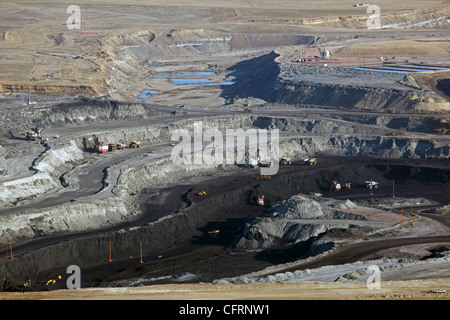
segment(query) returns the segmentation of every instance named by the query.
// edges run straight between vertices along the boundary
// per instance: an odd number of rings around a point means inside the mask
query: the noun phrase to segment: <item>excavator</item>
[[[107,152],[109,149],[108,145],[103,142],[100,142],[97,136],[95,135],[93,135],[93,139],[95,144],[95,151],[100,152],[98,153]]]
[[[34,140],[42,139],[41,135],[42,129],[40,129],[39,124],[40,126],[40,121],[39,119],[36,125],[34,129],[33,127],[30,132],[29,130],[26,134],[26,140],[31,140],[36,141]]]

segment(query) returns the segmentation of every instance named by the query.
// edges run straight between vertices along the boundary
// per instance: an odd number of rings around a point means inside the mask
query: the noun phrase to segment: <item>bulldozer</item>
[[[139,148],[142,143],[141,141],[131,141],[129,145],[130,148]]]

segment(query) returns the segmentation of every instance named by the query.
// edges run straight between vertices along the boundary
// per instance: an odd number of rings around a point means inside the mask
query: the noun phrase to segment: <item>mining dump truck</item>
[[[124,145],[120,143],[116,144],[108,144],[109,151],[123,150],[125,146],[126,145]]]
[[[332,183],[331,187],[331,191],[338,191],[342,189],[340,188],[342,188],[340,183],[338,181],[334,180]]]
[[[254,109],[250,107],[246,107],[245,109],[244,107],[244,112],[247,113],[251,113],[253,110]]]
[[[290,158],[286,158],[284,157],[280,159],[280,165],[288,165],[292,163],[292,159]]]
[[[139,148],[142,143],[141,141],[131,141],[129,145],[130,148]]]
[[[246,165],[251,167],[252,168],[256,167],[257,165],[258,167],[258,161],[256,159],[252,158],[247,158],[245,161]]]
[[[220,230],[219,229],[216,229],[208,231],[208,235],[211,237],[215,238],[219,237],[220,233]]]
[[[257,201],[257,205],[262,206],[264,206],[264,195],[258,195]]]
[[[305,166],[306,165],[316,165],[317,163],[317,158],[306,158],[308,159],[304,159]]]
[[[380,182],[373,181],[365,181],[367,188],[376,188],[377,190],[379,183]]]

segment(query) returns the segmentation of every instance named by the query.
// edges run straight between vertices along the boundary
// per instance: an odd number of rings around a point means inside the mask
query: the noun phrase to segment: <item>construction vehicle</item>
[[[258,176],[257,179],[260,180],[270,180],[271,178],[271,176],[269,175],[260,175],[262,176]]]
[[[208,231],[209,236],[214,237],[212,238],[217,238],[219,236],[220,232],[220,230],[219,229],[216,229]]]
[[[254,109],[250,107],[246,107],[245,109],[244,107],[244,112],[247,113],[251,113],[253,110]]]
[[[108,144],[108,150],[110,151],[123,150],[125,146],[126,145],[124,145],[120,143],[116,144]]]
[[[280,165],[290,165],[292,163],[292,159],[290,158],[282,157],[280,160]]]
[[[365,181],[367,188],[373,188],[377,189],[378,188],[379,182],[374,181],[370,180],[371,181]]]
[[[39,126],[40,124],[40,120],[39,120],[36,125],[34,129],[33,127],[30,132],[29,130],[26,134],[26,140],[33,140],[33,141],[42,139],[41,133],[42,131]]]
[[[264,206],[264,195],[258,195],[257,200],[257,205],[262,206]]]
[[[317,163],[317,158],[308,158],[304,159],[305,166],[306,165],[316,165]]]
[[[97,136],[95,135],[93,135],[93,138],[95,145],[94,149],[99,153],[107,152],[109,150],[109,146],[103,142],[100,142]]]
[[[258,160],[258,166],[261,167],[271,167],[273,166],[273,162],[271,161],[270,161],[266,164],[265,164]]]
[[[255,167],[258,166],[258,161],[256,159],[252,158],[247,158],[245,161],[247,166],[251,166],[249,167],[253,168]]]
[[[395,132],[390,132],[386,134],[389,136],[397,136],[397,133]]]
[[[344,189],[345,188],[349,190],[351,189],[351,183],[345,183],[344,185]]]
[[[202,196],[206,195],[206,191],[201,191],[197,193],[198,195]]]
[[[342,188],[340,183],[338,181],[334,180],[333,182],[332,180],[331,191],[338,191],[342,189],[340,188]]]
[[[129,145],[130,148],[139,148],[142,143],[141,141],[131,141]]]

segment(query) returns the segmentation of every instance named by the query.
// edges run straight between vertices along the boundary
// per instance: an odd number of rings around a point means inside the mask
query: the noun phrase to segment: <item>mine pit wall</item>
[[[356,87],[302,82],[304,83],[286,83],[287,86],[277,90],[277,95],[270,98],[279,103],[298,105],[303,104],[320,105],[332,107],[340,107],[364,110],[376,109],[381,110],[404,110],[406,111],[413,110],[415,105],[421,100],[411,100],[411,93],[399,90]],[[291,85],[296,89],[285,89]]]
[[[101,89],[90,85],[78,85],[74,86],[64,85],[51,85],[41,84],[37,85],[35,84],[31,85],[20,83],[2,83],[0,86],[0,93],[10,92],[17,93],[28,93],[29,88],[31,94],[81,94],[89,96],[100,93]]]
[[[3,215],[0,219],[5,230],[0,234],[0,243],[6,244],[9,237],[14,239],[29,238],[40,235],[47,235],[63,231],[83,231],[102,227],[123,221],[123,219],[131,219],[141,212],[129,195],[134,193],[139,194],[143,188],[154,188],[172,184],[194,177],[200,177],[219,172],[231,172],[238,169],[232,165],[218,167],[215,163],[189,166],[174,164],[168,157],[154,161],[150,161],[134,167],[122,170],[120,176],[110,175],[114,168],[108,168],[105,183],[106,188],[95,198],[86,197],[79,203],[61,205],[57,207],[42,211],[28,210],[27,214],[13,217]],[[363,139],[352,137],[339,136],[335,137],[293,138],[280,141],[280,156],[285,155],[291,156],[295,159],[301,159],[312,156],[346,156],[350,155],[383,157],[388,158],[441,158],[445,159],[450,157],[449,145],[444,144],[440,147],[436,142],[414,139],[381,138]],[[21,223],[16,222],[20,219]]]
[[[54,246],[16,257],[4,264],[0,264],[0,288],[5,289],[9,286],[20,286],[28,279],[36,279],[37,274],[41,277],[55,270],[64,274],[67,267],[72,264],[78,265],[82,269],[94,265],[106,263],[109,257],[109,241],[111,241],[113,260],[127,259],[131,256],[139,257],[140,242],[142,242],[145,252],[160,252],[196,236],[202,236],[198,228],[203,227],[208,221],[220,219],[224,212],[230,212],[230,206],[243,200],[244,190],[237,190],[210,199],[205,199],[201,206],[193,206],[189,211],[171,215],[144,226],[127,231],[119,232],[114,234],[62,242]]]

